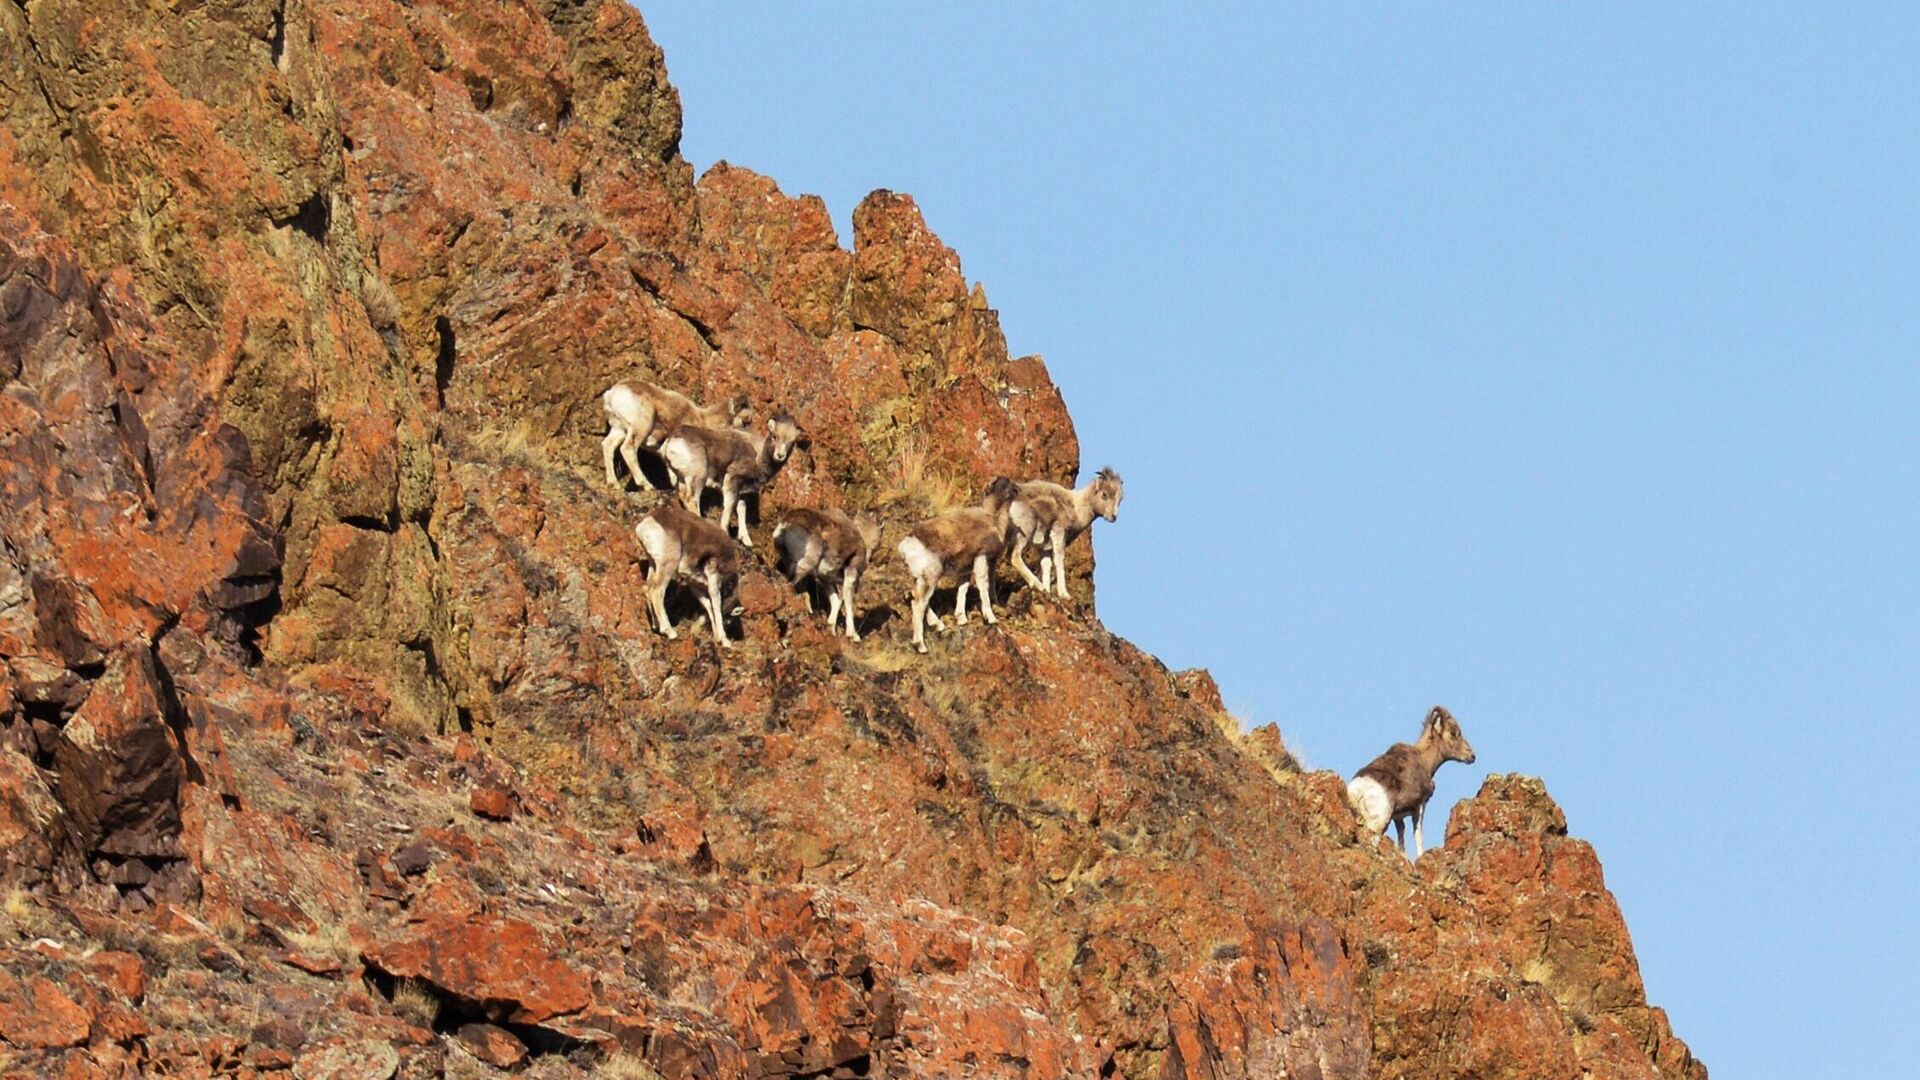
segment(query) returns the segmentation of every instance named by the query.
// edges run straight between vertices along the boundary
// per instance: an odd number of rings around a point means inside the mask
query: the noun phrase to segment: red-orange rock
[[[648,858],[673,861],[699,872],[713,868],[713,857],[703,824],[698,816],[684,808],[668,806],[652,811],[644,817],[637,831],[637,851]]]
[[[114,1001],[105,1001],[94,1010],[94,1028],[98,1034],[115,1043],[130,1044],[149,1035],[152,1029],[147,1020],[127,1005]]]
[[[367,952],[369,961],[395,978],[420,978],[452,994],[487,1004],[505,1022],[536,1023],[585,1008],[593,998],[589,978],[559,958],[536,927],[523,920],[477,915],[459,922],[436,920],[409,928],[400,936],[377,944]]]
[[[92,1027],[91,1018],[85,1009],[49,980],[40,976],[17,977],[8,971],[0,970],[0,1038],[18,1047],[57,1048],[76,1046],[87,1041]]]
[[[101,982],[130,1002],[137,1003],[144,997],[146,984],[145,963],[137,954],[117,950],[103,950],[87,958],[85,965]]]
[[[1282,932],[1258,934],[1241,945],[1223,946],[1212,960],[1181,980],[1178,1003],[1168,1008],[1169,1050],[1160,1073],[1165,1078],[1220,1078],[1312,1075],[1360,1078],[1370,1076],[1371,1046],[1365,1013],[1355,985],[1353,969],[1331,924],[1316,922]]]
[[[510,1032],[493,1024],[471,1023],[460,1026],[455,1036],[462,1046],[482,1062],[500,1069],[513,1069],[527,1059],[528,1051],[527,1046]]]
[[[61,862],[78,863],[77,844],[65,811],[46,782],[46,778],[27,755],[12,747],[0,745],[0,876],[15,879],[40,880],[48,877]]]
[[[255,1046],[249,1048],[246,1055],[247,1064],[256,1070],[271,1071],[289,1069],[294,1063],[294,1055],[283,1048],[270,1046]]]
[[[80,711],[64,727],[54,755],[61,799],[89,850],[116,856],[177,856],[177,838],[180,828],[178,797],[184,775],[174,736],[166,721],[162,689],[149,651],[135,647],[115,655]]]
[[[342,964],[337,958],[323,954],[313,953],[297,950],[290,950],[282,955],[283,963],[313,975],[326,976],[337,975],[342,969]]]
[[[477,815],[494,820],[508,820],[513,816],[512,793],[506,789],[494,786],[487,786],[474,789],[469,800],[470,809]]]

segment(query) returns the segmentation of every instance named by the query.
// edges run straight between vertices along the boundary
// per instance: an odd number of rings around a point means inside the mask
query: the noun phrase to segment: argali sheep
[[[660,455],[667,466],[686,510],[699,514],[700,499],[707,487],[719,488],[722,497],[720,523],[724,529],[738,506],[737,536],[745,546],[753,546],[747,523],[747,506],[741,496],[759,491],[775,475],[804,434],[791,416],[782,413],[770,419],[764,434],[748,429],[684,425],[660,443]]]
[[[811,580],[817,579],[829,588],[828,624],[837,632],[840,612],[845,611],[845,633],[851,641],[861,640],[856,627],[854,596],[856,583],[867,566],[882,529],[877,515],[869,511],[851,517],[842,511],[801,508],[790,511],[773,533],[774,544],[783,556],[790,579],[803,589],[810,612],[812,608]]]
[[[1075,491],[1047,481],[1032,481],[1022,484],[1008,514],[1013,532],[1011,544],[1013,565],[1029,585],[1068,599],[1065,551],[1068,543],[1100,516],[1110,522],[1117,520],[1117,510],[1124,496],[1123,480],[1110,468],[1102,468],[1093,481]],[[1042,549],[1041,573],[1037,579],[1024,560],[1024,551],[1030,544]]]
[[[739,574],[744,554],[722,527],[665,501],[651,509],[635,527],[636,536],[651,565],[645,580],[646,595],[656,630],[671,639],[678,638],[666,611],[665,596],[670,582],[680,579],[705,585],[700,601],[707,614],[716,643],[730,649],[723,622],[728,611],[723,602],[723,583]]]
[[[1369,835],[1383,834],[1390,819],[1395,828],[1397,845],[1405,852],[1405,821],[1412,818],[1415,841],[1414,859],[1424,851],[1423,825],[1426,806],[1435,791],[1434,776],[1441,764],[1449,760],[1470,764],[1476,760],[1475,752],[1464,736],[1458,723],[1447,709],[1435,705],[1426,716],[1419,738],[1414,744],[1396,743],[1358,772],[1347,788],[1347,800]]]
[[[959,578],[955,603],[956,622],[965,625],[969,567],[985,621],[991,625],[997,621],[991,605],[991,566],[1006,547],[1009,508],[1019,489],[1012,481],[1001,476],[990,484],[979,507],[952,511],[919,524],[896,546],[911,577],[911,611],[914,646],[922,653],[927,651],[923,632],[927,623],[944,630],[944,623],[931,609],[931,599],[944,573],[951,572]]]
[[[603,412],[610,428],[603,441],[603,460],[609,485],[621,488],[615,469],[615,454],[622,454],[636,483],[642,482],[637,450],[642,447],[652,450],[677,429],[688,424],[719,428],[743,425],[751,418],[747,398],[737,395],[725,409],[705,408],[676,392],[641,380],[614,383],[602,396]]]

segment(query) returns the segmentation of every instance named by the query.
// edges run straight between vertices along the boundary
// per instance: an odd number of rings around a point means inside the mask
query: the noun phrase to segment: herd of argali
[[[657,633],[676,638],[664,600],[671,583],[682,580],[699,592],[700,607],[717,645],[731,647],[724,624],[732,609],[725,600],[753,543],[748,524],[748,496],[759,496],[807,436],[793,416],[782,412],[757,425],[747,398],[737,396],[723,409],[706,408],[682,394],[638,379],[616,383],[601,396],[608,428],[601,451],[608,484],[625,491],[617,462],[645,489],[639,451],[648,450],[663,466],[679,506],[662,499],[635,528],[648,567],[645,592]],[[1021,483],[1002,477],[989,484],[984,508],[954,511],[915,525],[896,546],[911,577],[912,641],[924,653],[926,625],[944,630],[945,622],[932,608],[932,596],[944,579],[956,578],[955,622],[966,623],[969,586],[987,623],[995,623],[993,562],[1012,551],[1020,574],[1043,591],[1068,600],[1064,554],[1067,543],[1098,516],[1114,522],[1124,490],[1119,474],[1104,468],[1089,486],[1074,491],[1041,479]],[[855,588],[880,543],[881,523],[876,513],[800,508],[787,512],[772,534],[778,563],[812,608],[815,587],[825,587],[828,625],[858,642]],[[1029,545],[1042,549],[1042,577],[1036,579],[1019,555]],[[718,524],[704,517],[703,498],[708,489],[719,492]]]
[[[635,482],[646,488],[638,452],[647,449],[662,463],[679,502],[659,500],[634,528],[648,567],[645,584],[648,609],[658,634],[677,638],[666,605],[667,589],[677,580],[693,587],[716,644],[731,648],[724,624],[734,611],[726,598],[753,545],[748,526],[747,496],[760,494],[807,436],[792,416],[780,412],[759,429],[746,398],[737,396],[723,409],[707,408],[672,390],[636,380],[616,383],[601,396],[608,429],[601,445],[607,482],[625,491],[615,461],[622,458]],[[954,581],[954,621],[965,625],[971,586],[984,622],[994,624],[994,564],[1005,555],[1028,586],[1067,600],[1066,546],[1098,518],[1116,522],[1125,487],[1119,474],[1105,467],[1082,488],[1071,489],[1049,481],[996,478],[985,488],[979,505],[950,511],[914,525],[895,546],[910,579],[910,628],[913,647],[926,653],[925,627],[946,628],[931,602],[943,581]],[[858,642],[854,587],[873,559],[882,531],[877,513],[800,508],[789,511],[772,533],[778,564],[813,609],[814,587],[826,588],[828,626]],[[1358,772],[1347,788],[1348,803],[1368,835],[1381,836],[1390,822],[1404,852],[1406,821],[1413,821],[1415,858],[1424,850],[1423,823],[1438,767],[1447,760],[1472,763],[1476,755],[1449,711],[1437,706],[1429,712],[1416,743],[1397,743]],[[710,489],[719,491],[718,524],[702,515],[702,497]],[[1041,555],[1037,577],[1025,558],[1031,548]]]

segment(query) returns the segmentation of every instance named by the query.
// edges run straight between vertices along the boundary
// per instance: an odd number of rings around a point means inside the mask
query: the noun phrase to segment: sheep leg
[[[838,620],[842,599],[838,591],[829,592],[829,603],[828,618],[830,631],[837,632],[838,628]]]
[[[720,485],[721,499],[721,510],[719,520],[723,530],[731,531],[731,520],[733,508],[737,495],[736,481],[732,476],[723,474]]]
[[[1053,591],[1051,583],[1053,567],[1053,556],[1048,548],[1042,547],[1040,583],[1041,592],[1051,595]]]
[[[1030,587],[1037,588],[1044,592],[1046,588],[1044,577],[1037,578],[1029,568],[1023,556],[1028,544],[1029,537],[1023,533],[1016,532],[1013,541],[1013,562],[1017,571]],[[1043,561],[1043,573],[1046,565]]]
[[[643,604],[645,608],[647,621],[656,631],[660,632],[660,621],[655,607],[653,595],[654,573],[647,573],[643,578]]]
[[[620,449],[623,460],[627,463],[629,473],[636,487],[645,488],[646,482],[639,463],[638,453],[639,437],[633,429],[628,429],[620,444]]]
[[[823,546],[816,540],[809,538],[794,558],[791,568],[791,574],[796,582],[805,582],[814,576],[820,565],[824,552]]]
[[[743,494],[736,493],[736,513],[738,520],[738,532],[745,546],[753,547],[748,524],[748,501]]]
[[[1055,584],[1058,596],[1063,600],[1070,599],[1067,583],[1068,576],[1065,552],[1066,546],[1065,530],[1056,530],[1052,536],[1051,541],[1054,557]]]
[[[924,637],[925,623],[929,614],[926,594],[922,591],[921,582],[917,578],[913,583],[911,601],[913,630],[912,634],[913,644],[920,653],[927,653]]]
[[[720,572],[710,566],[706,573],[708,609],[711,615],[713,632],[717,643],[723,648],[732,648],[725,631],[720,583]]]
[[[931,601],[937,588],[942,568],[937,563],[915,576],[915,587],[917,594],[922,596],[921,607],[925,624],[945,632],[945,621],[931,608]]]
[[[985,555],[977,556],[974,563],[974,580],[979,597],[979,602],[985,621],[990,625],[995,624],[997,620],[991,604],[992,593],[991,560]]]
[[[617,488],[622,487],[617,475],[615,465],[615,458],[626,436],[626,432],[620,425],[612,424],[602,443],[603,458],[608,484]]]
[[[657,630],[670,639],[677,639],[677,632],[672,625],[666,610],[665,597],[669,577],[662,569],[656,568],[655,573],[647,584],[648,597],[653,613]]]
[[[970,583],[964,577],[959,583],[956,589],[955,611],[957,625],[967,625],[967,595]]]
[[[1393,819],[1397,847],[1404,853],[1406,849],[1405,836],[1405,829],[1406,821],[1405,817],[1398,816]]]
[[[1415,806],[1413,813],[1415,843],[1414,856],[1415,860],[1424,852],[1424,846],[1423,829],[1425,804],[1421,803]]]
[[[843,573],[840,593],[843,599],[846,633],[850,640],[856,642],[861,639],[856,627],[854,595],[858,572],[850,568]]]

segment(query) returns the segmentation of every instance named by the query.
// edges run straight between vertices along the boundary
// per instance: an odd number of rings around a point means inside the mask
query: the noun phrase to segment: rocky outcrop
[[[1301,772],[1272,729],[1241,736],[1204,672],[1171,673],[1097,624],[1086,538],[1071,606],[1012,592],[1001,625],[941,637],[924,660],[903,649],[901,568],[884,561],[863,581],[867,642],[837,639],[764,567],[740,582],[743,644],[730,654],[649,632],[630,525],[657,493],[611,491],[600,475],[598,393],[625,375],[794,413],[812,438],[766,492],[764,511],[786,506],[878,507],[892,533],[1005,473],[1070,480],[1080,464],[1069,416],[1039,357],[1010,358],[993,309],[906,195],[878,191],[859,206],[844,248],[820,202],[728,164],[697,178],[678,154],[679,102],[638,13],[621,1],[224,0],[163,10],[39,0],[0,6],[0,888],[0,1059],[11,1069],[79,1075],[383,1076],[603,1070],[640,1076],[1705,1076],[1645,993],[1599,864],[1534,781],[1497,777],[1456,813],[1446,845],[1414,866],[1356,835],[1336,776]]]

